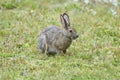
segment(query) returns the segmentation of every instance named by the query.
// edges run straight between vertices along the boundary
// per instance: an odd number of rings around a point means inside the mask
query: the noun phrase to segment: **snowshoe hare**
[[[70,20],[68,14],[64,13],[60,15],[60,18],[62,25],[63,28],[60,28],[56,26],[50,26],[43,30],[40,34],[38,46],[41,50],[43,53],[47,53],[47,54],[51,53],[54,54],[59,53],[61,52],[66,53],[67,48],[69,47],[74,39],[78,38],[78,35],[75,29],[76,28],[71,27],[70,24]]]

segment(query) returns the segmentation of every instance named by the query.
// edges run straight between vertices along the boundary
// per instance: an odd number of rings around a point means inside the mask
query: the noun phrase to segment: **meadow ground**
[[[114,9],[111,4],[96,3],[92,4],[86,4],[81,1],[76,2],[77,0],[52,0],[1,0],[0,3],[0,80],[120,80],[120,14],[120,10],[119,5]],[[38,44],[38,39],[40,31],[49,25],[54,25],[61,26],[59,15],[62,13],[67,12],[70,16],[71,24],[74,25],[80,35],[80,37],[76,40],[73,43],[68,50],[67,54],[63,55],[62,54],[58,54],[54,56],[48,56],[41,53],[37,46]]]

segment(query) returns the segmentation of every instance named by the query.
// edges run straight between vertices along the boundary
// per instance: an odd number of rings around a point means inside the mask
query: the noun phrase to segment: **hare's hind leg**
[[[41,35],[39,39],[39,43],[38,46],[41,50],[43,54],[44,52],[46,54],[48,49],[48,45],[46,40],[46,36],[45,35]]]
[[[48,45],[46,41],[45,42],[45,49],[44,53],[47,54],[48,50]]]

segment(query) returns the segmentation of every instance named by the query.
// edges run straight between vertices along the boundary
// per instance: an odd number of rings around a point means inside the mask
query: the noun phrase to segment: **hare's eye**
[[[71,32],[72,34],[72,30],[68,30]]]

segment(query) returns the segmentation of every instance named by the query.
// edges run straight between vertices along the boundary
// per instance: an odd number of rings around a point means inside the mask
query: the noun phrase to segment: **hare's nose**
[[[80,36],[77,34],[76,37],[77,38]]]
[[[79,35],[76,35],[76,37],[79,37]]]

